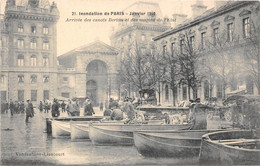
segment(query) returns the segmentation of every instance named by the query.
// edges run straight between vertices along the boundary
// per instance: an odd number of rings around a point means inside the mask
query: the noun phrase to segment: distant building
[[[4,16],[1,16],[1,60],[0,58],[1,66],[1,80],[0,84],[1,94],[1,100],[7,100],[11,99],[19,101],[30,99],[34,102],[38,102],[47,99],[51,99],[57,95],[57,53],[56,24],[59,18],[59,12],[55,3],[49,4],[49,0],[7,0],[5,10]]]
[[[192,18],[186,20],[182,23],[167,31],[153,38],[156,43],[169,54],[178,55],[175,53],[182,50],[184,38],[188,39],[190,43],[200,51],[201,56],[199,62],[200,71],[205,76],[201,78],[198,88],[198,97],[200,97],[202,101],[208,99],[211,97],[215,97],[220,100],[230,94],[242,93],[253,94],[257,94],[256,80],[254,80],[257,76],[253,74],[248,63],[253,59],[247,59],[244,57],[252,51],[254,45],[251,40],[257,41],[256,42],[255,48],[258,49],[258,53],[256,53],[255,58],[259,56],[259,2],[249,1],[237,1],[233,2],[229,1],[216,1],[216,7],[206,11],[206,7],[199,1],[192,6],[193,14]],[[162,96],[164,104],[172,104],[173,96],[169,83],[163,83],[162,89],[163,93]],[[184,100],[188,100],[188,94],[187,85],[181,83],[177,88],[176,95],[178,101]],[[214,56],[218,50],[224,55],[222,59]],[[219,62],[224,61],[222,68],[214,68],[214,64],[221,63]],[[218,44],[223,44],[222,49],[213,49]],[[210,71],[210,69],[218,71],[218,73]],[[224,58],[229,58],[228,64]],[[251,36],[256,34],[256,39]],[[256,65],[257,60],[255,60],[253,65]],[[194,98],[192,94],[190,98]]]
[[[117,97],[116,79],[117,67],[116,61],[117,61],[118,50],[100,41],[96,41],[88,45],[77,48],[62,55],[58,57],[60,67],[58,70],[58,94],[64,97],[71,98],[78,97],[76,98],[85,97],[89,97],[92,101],[94,105],[104,102],[110,98],[114,98]]]
[[[133,48],[134,45],[137,44],[141,51],[144,53],[154,48],[154,43],[152,40],[152,38],[171,28],[170,27],[170,22],[165,21],[158,3],[149,2],[143,1],[138,1],[127,7],[123,12],[129,14],[124,16],[130,20],[126,22],[119,23],[117,27],[113,29],[112,34],[110,38],[111,42],[111,45],[119,50],[118,61],[118,66],[120,62],[124,55],[128,53],[130,48]],[[131,97],[138,95],[138,90],[134,89],[133,85],[129,84],[128,85],[122,84],[118,85],[119,97],[124,97],[124,95]],[[138,13],[140,14],[134,14],[133,12]],[[127,94],[121,95],[126,92]]]

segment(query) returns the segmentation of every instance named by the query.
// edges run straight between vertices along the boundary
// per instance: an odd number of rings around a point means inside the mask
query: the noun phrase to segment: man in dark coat
[[[20,113],[24,113],[25,105],[24,106],[24,101],[22,101],[19,108],[20,112]]]
[[[43,110],[43,105],[42,101],[40,101],[39,108],[40,112],[44,111]]]
[[[62,112],[65,112],[66,104],[65,105],[64,100],[61,104]]]
[[[9,106],[11,114],[12,117],[14,112],[15,106],[11,98],[10,102],[10,106]]]
[[[58,104],[56,99],[54,99],[52,106],[52,117],[59,117],[60,114],[59,109],[59,104]]]
[[[89,99],[87,99],[86,102],[86,104],[84,108],[84,116],[92,116],[92,114],[95,114],[93,107]]]
[[[32,118],[34,116],[34,112],[33,105],[30,101],[31,100],[27,100],[26,111],[26,122],[28,122],[30,116]]]

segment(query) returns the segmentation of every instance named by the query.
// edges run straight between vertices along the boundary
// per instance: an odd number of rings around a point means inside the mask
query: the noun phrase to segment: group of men
[[[24,113],[25,109],[25,106],[24,101],[19,102],[17,101],[13,102],[11,98],[10,102],[4,101],[6,102],[1,102],[1,113],[8,113],[8,110],[10,110],[11,115],[16,114]]]

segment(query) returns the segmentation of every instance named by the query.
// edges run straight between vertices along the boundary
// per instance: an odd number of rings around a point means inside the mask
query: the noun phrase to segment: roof
[[[118,50],[115,48],[101,41],[98,40],[89,44],[87,44],[72,50],[58,57],[59,59],[62,58],[69,56],[76,53],[82,53],[93,54],[98,53],[105,54],[116,55],[118,54]]]
[[[215,8],[212,8],[208,10],[201,15],[197,17],[188,19],[183,22],[183,23],[176,26],[176,27],[169,30],[153,38],[154,41],[158,40],[169,35],[176,33],[187,28],[191,27],[204,21],[206,21],[219,15],[221,15],[232,10],[250,3],[254,3],[257,1],[231,1],[229,2],[215,10]]]

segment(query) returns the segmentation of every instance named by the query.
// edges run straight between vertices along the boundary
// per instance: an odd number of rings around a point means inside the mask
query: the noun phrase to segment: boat
[[[91,124],[89,127],[89,136],[93,145],[126,145],[130,146],[134,144],[133,133],[134,131],[141,130],[181,130],[190,129],[191,125],[190,124],[176,125],[172,125],[164,124],[166,125],[154,124],[99,124],[95,123],[97,124]]]
[[[66,117],[50,118],[46,118],[46,130],[48,134],[51,134],[52,132],[52,122],[55,121],[67,122],[67,124],[70,124],[70,121],[100,121],[100,120],[108,117],[105,116],[75,116],[71,117]]]
[[[51,121],[52,127],[52,137],[56,137],[55,138],[57,137],[70,136],[70,123],[66,121],[51,120],[53,121]]]
[[[210,133],[206,134],[202,136],[202,140],[200,154],[200,162],[208,162],[212,163],[212,162],[220,164],[228,164],[228,165],[232,164],[258,165],[260,162],[260,130],[232,130],[230,131],[222,131]]]
[[[184,157],[199,156],[202,135],[203,135],[210,132],[217,131],[215,130],[164,130],[154,130],[150,131],[138,131],[134,132],[134,144],[140,154],[147,157]]]
[[[190,110],[189,117],[189,123],[177,124],[149,124],[149,120],[147,124],[115,124],[109,125],[95,124],[91,124],[89,127],[89,136],[91,140],[94,145],[133,145],[134,143],[133,132],[140,130],[162,130],[164,131],[169,130],[173,131],[174,130],[193,130],[206,129],[207,127],[206,113],[208,109],[212,108],[202,104],[193,104]]]
[[[78,141],[82,139],[89,139],[89,125],[93,123],[111,124],[115,123],[122,124],[125,122],[123,121],[71,121],[70,123],[71,139],[73,141]]]

